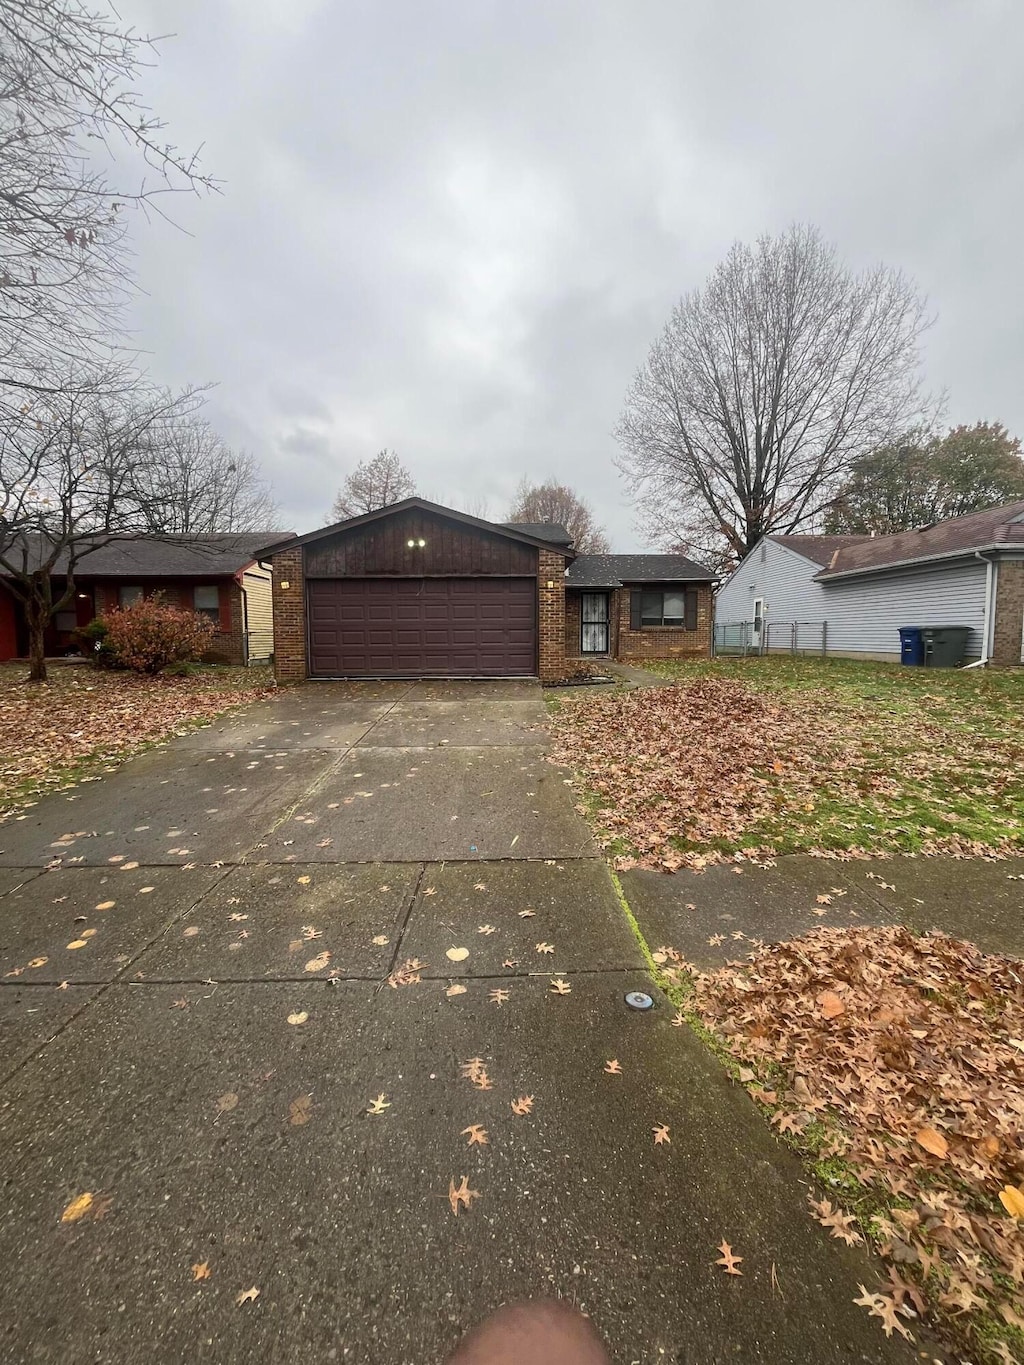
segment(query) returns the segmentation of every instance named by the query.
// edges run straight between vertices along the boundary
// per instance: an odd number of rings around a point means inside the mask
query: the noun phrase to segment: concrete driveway
[[[885,1337],[851,1300],[877,1273],[861,1252],[835,1244],[807,1215],[802,1169],[662,999],[648,1015],[626,1009],[624,993],[648,987],[641,948],[569,793],[565,774],[545,761],[545,709],[533,683],[306,685],[135,760],[110,777],[49,798],[0,830],[0,1258],[0,1359],[14,1361],[372,1361],[384,1365],[440,1361],[471,1323],[503,1302],[521,1296],[562,1295],[590,1313],[620,1362],[911,1361],[913,1349]],[[744,1258],[739,1279],[713,1265],[723,1238]],[[480,1197],[454,1216],[448,1191],[465,1177]],[[459,1074],[470,1058],[483,1059],[476,1082]]]

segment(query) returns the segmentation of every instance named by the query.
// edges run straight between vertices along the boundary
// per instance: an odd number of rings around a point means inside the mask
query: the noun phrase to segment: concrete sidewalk
[[[754,1106],[661,1000],[649,1015],[626,1009],[624,992],[649,986],[640,949],[560,771],[545,761],[545,716],[539,688],[528,683],[460,684],[307,685],[137,759],[103,781],[52,797],[0,829],[0,1254],[0,1359],[15,1361],[372,1361],[379,1365],[439,1361],[477,1318],[513,1297],[559,1294],[586,1309],[623,1363],[912,1361],[912,1347],[890,1341],[852,1300],[878,1273],[862,1252],[836,1244],[806,1213],[807,1184],[798,1161],[773,1138]],[[743,1257],[743,1278],[728,1278],[714,1263],[723,1238]],[[454,1217],[448,1191],[464,1177],[480,1197]],[[62,1223],[62,1211],[83,1192],[94,1200],[82,1218]],[[468,1058],[483,1058],[487,1088],[459,1075]],[[487,1130],[487,1144],[467,1145],[472,1124]],[[671,1142],[654,1145],[657,1126],[667,1124]]]

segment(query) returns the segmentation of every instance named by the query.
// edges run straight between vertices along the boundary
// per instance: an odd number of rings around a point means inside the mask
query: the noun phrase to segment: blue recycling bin
[[[901,664],[911,666],[924,666],[924,636],[922,628],[907,627],[899,629],[901,648]]]

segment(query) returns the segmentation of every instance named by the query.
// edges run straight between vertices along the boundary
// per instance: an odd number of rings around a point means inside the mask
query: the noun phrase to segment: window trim
[[[699,630],[699,585],[683,583],[663,586],[637,585],[630,590],[631,594],[630,628],[634,631],[666,630],[692,634]],[[682,598],[682,616],[675,614],[665,618],[665,600],[668,596]],[[661,615],[656,618],[652,612],[644,613],[644,598],[650,599],[655,596],[661,597]]]

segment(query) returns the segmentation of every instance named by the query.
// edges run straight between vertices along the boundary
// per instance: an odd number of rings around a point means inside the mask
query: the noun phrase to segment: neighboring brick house
[[[636,588],[636,621],[630,617],[630,592],[618,578],[597,588],[625,612],[625,621],[612,633],[618,657],[671,657],[706,654],[710,651],[712,574],[676,556],[576,557],[563,527],[533,523],[494,523],[413,497],[392,506],[269,545],[260,554],[273,564],[275,660],[278,679],[358,677],[537,677],[549,683],[567,676],[584,651],[581,617],[584,594],[572,582],[578,567],[600,560],[629,559]],[[658,592],[658,623],[643,615],[642,593],[651,612]]]
[[[266,531],[154,538],[121,538],[101,546],[80,559],[75,570],[75,599],[57,615],[47,631],[46,649],[49,656],[79,652],[74,632],[111,608],[158,593],[172,605],[206,614],[216,623],[217,632],[205,661],[237,664],[270,660],[274,647],[270,567],[258,562],[260,549],[273,533]],[[0,567],[0,662],[27,654],[27,637],[22,610]],[[54,574],[54,596],[63,593],[66,579],[58,572]]]

